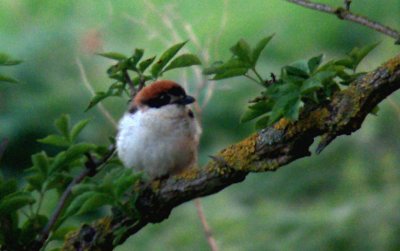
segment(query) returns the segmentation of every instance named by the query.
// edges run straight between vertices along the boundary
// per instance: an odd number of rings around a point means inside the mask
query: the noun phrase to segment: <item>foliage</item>
[[[0,246],[15,249],[22,247],[26,248],[39,238],[39,235],[51,216],[41,214],[41,204],[47,197],[50,191],[57,191],[57,202],[73,179],[78,169],[85,168],[89,154],[100,159],[107,152],[107,148],[86,142],[78,142],[77,138],[90,120],[82,120],[71,127],[69,115],[63,115],[54,122],[59,133],[50,135],[37,141],[42,143],[56,146],[63,149],[54,156],[49,156],[43,151],[32,156],[32,167],[26,169],[25,179],[27,183],[19,189],[15,180],[4,180],[0,177]],[[107,162],[107,168],[101,169],[99,174],[94,177],[88,178],[82,183],[74,187],[71,198],[69,198],[66,209],[62,213],[52,230],[55,234],[63,222],[75,215],[82,215],[97,210],[108,204],[132,215],[135,215],[133,185],[140,179],[140,174],[133,173],[132,169],[126,169],[115,158]],[[56,233],[52,239],[63,238]],[[21,214],[25,216],[21,221]]]
[[[272,73],[272,79],[268,80],[264,78],[257,72],[256,67],[257,61],[261,53],[274,35],[261,39],[252,50],[246,41],[242,39],[238,41],[235,45],[231,47],[232,57],[226,62],[217,61],[210,67],[205,69],[203,73],[207,75],[213,75],[213,80],[219,80],[239,76],[244,76],[252,80],[261,85],[264,89],[260,96],[251,101],[251,104],[241,118],[241,122],[247,122],[257,118],[256,127],[260,129],[271,125],[280,119],[285,118],[291,121],[297,120],[302,109],[310,108],[314,105],[322,103],[330,99],[335,92],[342,89],[348,85],[363,73],[356,72],[357,67],[364,57],[378,45],[374,44],[360,48],[355,48],[351,51],[343,58],[336,60],[332,60],[322,64],[323,58],[322,54],[311,58],[307,60],[303,60],[282,67],[278,79]]]
[[[81,216],[95,211],[99,217],[102,208],[109,206],[115,212],[121,212],[135,217],[139,217],[135,207],[135,199],[134,185],[141,179],[141,173],[134,173],[132,169],[125,169],[116,157],[112,158],[96,167],[96,160],[104,159],[109,153],[108,147],[79,141],[79,136],[82,131],[89,123],[89,119],[82,120],[73,125],[69,115],[61,115],[54,123],[58,133],[49,135],[37,141],[60,149],[56,155],[50,156],[44,151],[32,155],[32,166],[25,170],[24,185],[19,187],[15,179],[5,180],[0,176],[0,249],[26,250],[42,237],[43,230],[52,216],[50,212],[42,215],[41,208],[44,200],[48,199],[52,191],[56,191],[56,198],[51,197],[58,202],[67,190],[72,188],[71,195],[66,200],[66,206],[61,211],[51,228],[50,240],[62,240],[66,232],[65,228],[71,231],[71,227],[62,228],[62,224],[76,216]],[[134,54],[130,57],[114,52],[101,53],[99,55],[118,61],[107,70],[110,79],[116,80],[109,88],[107,92],[98,92],[89,104],[89,109],[105,98],[113,96],[121,96],[126,92],[131,97],[129,88],[132,82],[136,89],[138,85],[143,85],[149,80],[155,80],[169,70],[201,64],[200,60],[194,54],[177,54],[188,41],[172,45],[155,62],[156,56],[141,60],[145,51],[141,49],[135,49]],[[70,188],[81,169],[88,169],[95,168],[95,170],[90,170],[93,177],[87,177],[80,183]],[[0,65],[15,65],[21,61],[12,60],[4,54],[0,54]],[[13,78],[0,76],[2,81],[15,82]],[[116,240],[124,233],[116,232]],[[131,79],[129,72],[133,72],[135,77]]]
[[[177,54],[187,42],[187,41],[173,45],[169,48],[156,60],[156,56],[143,59],[144,51],[143,49],[135,49],[133,55],[129,57],[120,53],[114,52],[99,53],[99,55],[116,61],[118,62],[107,69],[108,78],[115,80],[106,92],[97,92],[95,96],[92,99],[87,109],[91,108],[101,101],[108,97],[115,96],[121,96],[125,93],[128,97],[132,96],[129,89],[130,85],[136,86],[143,85],[148,81],[154,81],[168,71],[178,68],[186,67],[194,65],[200,65],[201,62],[197,56],[193,54],[182,54],[176,57]],[[133,78],[129,75],[129,71],[133,73]]]

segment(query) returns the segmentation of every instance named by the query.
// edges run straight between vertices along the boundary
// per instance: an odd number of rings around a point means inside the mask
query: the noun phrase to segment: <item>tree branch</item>
[[[52,229],[59,219],[68,199],[72,193],[74,186],[82,182],[86,177],[95,175],[99,168],[105,164],[111,157],[115,151],[115,146],[111,146],[108,153],[100,160],[96,161],[90,153],[86,153],[87,159],[85,164],[86,168],[77,176],[73,179],[64,192],[61,197],[55,209],[48,222],[44,228],[41,234],[39,239],[32,245],[31,250],[41,250],[47,241],[49,236]]]
[[[204,168],[189,170],[182,174],[154,182],[138,189],[138,196],[136,202],[136,207],[142,217],[138,221],[130,215],[118,216],[112,216],[104,218],[90,225],[85,225],[78,231],[69,234],[62,250],[75,250],[78,246],[82,251],[86,248],[93,250],[110,250],[124,241],[149,223],[157,223],[165,220],[173,209],[183,203],[199,197],[213,194],[235,183],[243,181],[249,172],[258,172],[275,171],[280,167],[300,158],[311,155],[309,148],[317,136],[321,136],[320,151],[339,135],[348,135],[360,128],[367,115],[373,110],[375,106],[393,92],[400,88],[400,54],[377,69],[357,79],[346,89],[335,94],[329,103],[323,104],[311,111],[301,114],[299,120],[293,123],[282,119],[273,126],[264,129],[239,142],[224,149],[214,156]],[[127,230],[120,236],[116,237],[115,231],[122,228]],[[89,227],[91,228],[89,238],[84,229]]]
[[[336,15],[339,19],[346,20],[356,23],[360,24],[391,37],[396,40],[395,44],[400,44],[400,32],[392,28],[371,20],[366,17],[356,14],[355,14],[350,11],[350,7],[351,1],[345,0],[345,8],[334,8],[330,6],[324,4],[316,3],[306,0],[285,0],[287,1],[307,8],[312,9],[323,12]]]

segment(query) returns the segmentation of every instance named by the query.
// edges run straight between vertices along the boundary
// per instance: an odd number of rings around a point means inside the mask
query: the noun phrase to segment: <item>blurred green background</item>
[[[335,17],[302,8],[280,0],[218,0],[177,0],[173,1],[91,0],[84,1],[48,0],[0,0],[0,50],[25,61],[22,65],[0,70],[20,80],[20,84],[0,84],[0,138],[7,137],[10,141],[2,162],[2,168],[6,176],[20,176],[23,169],[30,166],[30,154],[44,149],[54,153],[55,149],[45,148],[35,140],[54,132],[53,120],[63,113],[70,113],[74,122],[91,116],[92,122],[83,134],[83,139],[98,143],[106,143],[108,136],[115,134],[115,128],[96,108],[84,113],[92,94],[84,84],[78,65],[81,61],[91,85],[96,91],[105,90],[110,83],[104,70],[111,62],[93,54],[104,51],[117,51],[129,54],[136,48],[145,48],[147,57],[158,54],[176,42],[191,39],[186,49],[194,53],[210,55],[208,62],[229,57],[229,47],[242,37],[253,45],[264,36],[277,33],[262,56],[259,71],[266,77],[275,72],[283,65],[324,52],[328,59],[342,55],[352,48],[380,41],[380,45],[367,57],[361,66],[361,70],[371,70],[400,51],[393,40],[361,26],[339,20]],[[273,173],[252,174],[243,182],[202,200],[206,215],[221,250],[400,250],[400,170],[397,165],[400,161],[400,136],[399,126],[400,115],[400,94],[394,94],[380,105],[378,116],[369,115],[361,130],[350,136],[337,139],[320,155],[300,160]],[[260,91],[257,86],[242,77],[216,83],[211,100],[203,111],[203,132],[200,161],[203,165],[210,155],[222,148],[243,138],[254,130],[252,124],[239,124],[240,115],[246,109],[246,102]],[[207,250],[208,248],[193,202],[189,202],[173,210],[169,219],[159,224],[146,227],[116,250]],[[354,0],[352,10],[400,29],[400,2],[396,0],[375,1],[371,0]],[[197,79],[191,69],[163,76],[182,82],[186,73],[190,94],[195,92]],[[103,103],[117,121],[124,111],[126,101],[113,97]],[[342,0],[321,1],[338,6],[342,4]],[[56,202],[48,202],[49,208]]]

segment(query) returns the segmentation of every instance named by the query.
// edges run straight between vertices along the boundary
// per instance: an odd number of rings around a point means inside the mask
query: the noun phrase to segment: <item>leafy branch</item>
[[[139,218],[135,206],[135,196],[134,185],[140,180],[141,174],[125,168],[114,155],[115,150],[113,138],[109,147],[101,146],[86,142],[79,142],[79,134],[91,122],[87,119],[72,125],[68,115],[62,115],[54,124],[58,132],[37,140],[41,143],[62,149],[54,156],[49,156],[44,150],[32,156],[32,167],[26,169],[25,175],[26,185],[19,189],[15,180],[3,180],[0,175],[0,250],[41,250],[51,241],[63,239],[66,229],[70,230],[70,227],[63,227],[65,222],[75,216],[82,215],[98,210],[106,206],[121,214],[135,215]],[[122,96],[125,92],[129,99],[133,98],[140,89],[144,87],[147,81],[159,79],[165,72],[178,68],[201,64],[200,60],[193,54],[176,55],[186,42],[171,46],[155,62],[156,56],[141,60],[145,51],[137,48],[131,57],[112,52],[100,54],[103,56],[118,61],[106,71],[110,78],[114,80],[107,92],[100,92],[96,94],[89,105],[89,109],[105,98],[113,96]],[[44,200],[48,199],[52,190],[57,190],[57,204],[50,216],[41,213],[41,208]],[[6,65],[10,65],[20,63],[4,56],[0,62]]]
[[[273,73],[270,80],[265,79],[259,75],[256,69],[257,60],[264,49],[273,36],[269,36],[259,41],[255,48],[251,50],[247,42],[243,39],[240,40],[231,48],[232,56],[226,63],[219,61],[204,70],[204,74],[210,75],[214,75],[213,80],[219,80],[239,76],[243,76],[248,78],[260,85],[264,88],[261,95],[252,100],[248,110],[241,116],[241,122],[247,122],[258,118],[255,128],[260,129],[273,124],[282,118],[292,121],[297,121],[302,110],[310,110],[317,105],[329,101],[336,92],[345,88],[357,78],[365,73],[356,72],[357,67],[364,57],[378,45],[374,44],[360,48],[355,48],[344,57],[336,60],[331,60],[322,65],[323,58],[322,54],[311,58],[307,60],[303,60],[282,67],[278,79]]]
[[[380,102],[393,92],[400,88],[400,54],[380,67],[352,81],[346,90],[338,91],[326,103],[318,104],[313,111],[302,111],[299,120],[291,123],[284,119],[270,127],[265,128],[237,143],[227,147],[215,155],[209,163],[202,169],[194,169],[186,173],[166,179],[155,181],[139,188],[135,200],[135,205],[140,215],[140,219],[133,218],[128,214],[119,214],[104,218],[89,225],[82,226],[80,230],[71,233],[65,242],[63,250],[72,250],[76,247],[84,249],[109,250],[118,245],[149,223],[158,223],[167,218],[172,210],[179,205],[195,198],[215,193],[233,184],[243,181],[249,172],[262,172],[273,171],[297,159],[312,155],[309,149],[316,137],[322,136],[321,144],[326,145],[328,139],[332,140],[336,137],[342,135],[348,135],[358,130],[367,116],[376,106]],[[114,235],[117,230],[122,231],[122,235]]]
[[[118,62],[107,69],[108,78],[115,80],[106,92],[97,92],[90,102],[87,110],[91,108],[101,101],[109,97],[116,96],[120,97],[124,94],[127,94],[128,98],[131,99],[143,88],[148,81],[154,81],[161,77],[164,73],[173,69],[191,66],[194,65],[200,65],[201,62],[197,56],[193,54],[183,54],[176,56],[177,54],[187,42],[187,41],[173,45],[169,48],[156,60],[156,56],[143,59],[144,53],[144,49],[135,49],[133,55],[129,57],[121,53],[113,52],[99,53],[99,55],[116,61]]]

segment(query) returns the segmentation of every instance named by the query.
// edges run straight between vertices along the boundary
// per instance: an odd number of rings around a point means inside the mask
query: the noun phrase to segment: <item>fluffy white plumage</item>
[[[201,129],[197,121],[188,107],[182,105],[171,104],[158,108],[151,108],[147,107],[140,109],[133,113],[126,112],[119,123],[119,132],[117,136],[117,145],[118,155],[126,167],[143,170],[152,178],[157,178],[169,174],[174,174],[195,164],[197,160],[197,151]]]

